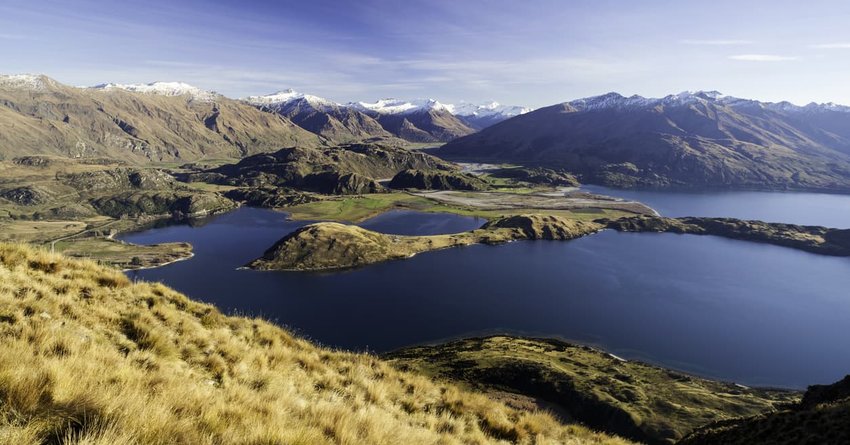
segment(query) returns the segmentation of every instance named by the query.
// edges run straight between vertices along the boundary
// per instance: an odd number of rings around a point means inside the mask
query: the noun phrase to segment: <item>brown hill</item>
[[[720,97],[707,93],[686,94],[659,99],[627,98],[613,94],[546,107],[508,120],[449,143],[437,151],[439,155],[453,159],[468,159],[561,167],[580,175],[583,181],[616,186],[790,189],[850,191],[850,132],[841,129],[850,128],[850,111],[826,106],[797,107]]]
[[[67,86],[45,76],[38,76],[33,82],[23,85],[0,81],[0,160],[35,154],[56,155],[75,158],[104,157],[136,163],[147,162],[187,161],[208,158],[239,158],[253,154],[275,150],[287,145],[316,146],[321,144],[320,137],[302,129],[284,117],[261,111],[246,103],[215,95],[198,99],[189,95],[170,96],[112,89],[78,88]]]

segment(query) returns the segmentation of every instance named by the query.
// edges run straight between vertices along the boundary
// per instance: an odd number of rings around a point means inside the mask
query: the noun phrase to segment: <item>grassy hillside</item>
[[[42,156],[28,156],[9,161],[0,161],[0,241],[23,241],[50,246],[69,255],[96,259],[126,268],[148,267],[191,256],[191,246],[172,243],[155,246],[139,246],[116,241],[112,237],[115,233],[143,226],[156,220],[196,218],[229,210],[235,207],[235,203],[211,189],[203,189],[175,181],[169,171],[155,168],[132,167],[110,160],[79,160]]]
[[[258,110],[249,104],[217,96],[209,100],[196,100],[189,96],[168,96],[130,92],[118,89],[104,90],[69,87],[42,75],[34,89],[0,84],[0,160],[35,154],[83,158],[105,157],[139,164],[225,158],[234,159],[291,145],[316,146],[322,143],[320,137],[299,127],[284,117]]]
[[[307,225],[286,235],[266,251],[262,257],[250,262],[249,267],[262,270],[314,271],[358,267],[385,261],[409,258],[419,253],[474,244],[499,244],[512,241],[532,239],[567,240],[577,238],[601,230],[604,226],[594,222],[580,221],[558,216],[531,214],[508,216],[492,220],[479,229],[460,233],[424,236],[407,236],[383,234],[352,225],[324,222]]]
[[[553,406],[562,415],[599,429],[644,442],[662,444],[673,443],[695,429],[709,422],[761,413],[798,399],[800,393],[746,388],[734,384],[707,380],[639,362],[623,360],[601,351],[556,340],[494,336],[485,338],[469,339],[433,346],[413,347],[389,354],[388,358],[401,369],[412,369],[451,381],[464,383],[472,388],[513,394],[507,399],[516,399],[516,394],[533,398],[533,402]]]
[[[850,374],[842,380],[830,385],[811,385],[799,403],[788,406],[781,410],[748,417],[715,422],[697,430],[682,440],[682,445],[709,445],[721,443],[728,445],[746,445],[754,443],[776,445],[837,445],[850,443]]]
[[[283,444],[397,444],[402,437],[409,444],[565,443],[572,444],[623,444],[628,442],[575,426],[563,426],[548,414],[515,410],[486,397],[449,384],[435,383],[421,375],[399,371],[375,357],[320,348],[260,319],[225,316],[211,306],[194,302],[161,284],[131,283],[121,272],[87,261],[73,260],[21,245],[0,244],[0,443],[7,444]]]
[[[424,153],[408,150],[400,146],[380,143],[358,143],[322,148],[292,147],[279,150],[273,153],[254,155],[232,164],[190,175],[191,181],[196,181],[246,187],[254,187],[267,185],[289,187],[326,194],[351,194],[372,193],[384,190],[377,180],[390,178],[405,169],[425,169],[454,170],[456,166]]]

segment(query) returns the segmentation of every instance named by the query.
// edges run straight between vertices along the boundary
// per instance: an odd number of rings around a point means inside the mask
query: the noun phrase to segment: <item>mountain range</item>
[[[324,143],[319,136],[298,126],[283,116],[264,112],[249,104],[175,83],[150,84],[146,89],[109,84],[91,88],[80,88],[63,85],[47,76],[0,76],[0,159],[37,154],[55,155],[74,158],[99,157],[136,163],[215,158],[240,158],[248,155],[276,150],[283,146],[317,146]]]
[[[833,104],[814,104],[798,106],[786,102],[770,103],[725,96],[718,92],[684,92],[660,98],[628,97],[613,93],[561,103],[517,116],[451,142],[434,152],[449,159],[473,159],[477,161],[507,162],[563,168],[579,175],[586,182],[629,187],[681,187],[787,189],[850,191],[850,108]]]
[[[410,142],[432,143],[449,142],[433,152],[448,159],[512,163],[561,169],[577,175],[583,182],[625,187],[662,187],[850,191],[850,107],[828,103],[799,106],[786,102],[771,103],[726,96],[714,91],[687,92],[660,98],[627,97],[614,93],[575,100],[535,110],[492,103],[448,105],[432,99],[337,103],[320,97],[288,90],[269,95],[233,99],[180,82],[158,82],[140,85],[105,84],[84,88],[67,86],[43,75],[0,76],[0,160],[36,154],[83,158],[107,158],[134,163],[234,159],[294,146],[309,148],[368,141],[400,145]]]
[[[530,107],[504,106],[494,102],[480,104],[462,103],[458,105],[445,104],[433,99],[402,100],[398,99],[384,99],[373,102],[353,102],[341,104],[316,96],[297,92],[290,89],[264,96],[251,96],[243,99],[263,110],[276,112],[290,119],[301,127],[318,134],[338,141],[345,142],[374,138],[398,137],[411,142],[446,142],[517,115],[530,111]]]
[[[192,161],[202,159],[240,158],[253,154],[273,151],[286,146],[310,147],[371,140],[406,142],[444,142],[473,132],[482,126],[474,108],[466,105],[457,108],[464,114],[453,115],[453,106],[445,106],[434,100],[403,101],[386,100],[368,104],[363,102],[340,104],[319,97],[287,90],[272,95],[233,99],[180,82],[156,82],[148,84],[127,84],[107,83],[89,87],[75,87],[63,84],[43,75],[0,75],[0,159],[35,154],[46,154],[73,157],[105,157],[132,162]],[[487,123],[510,117],[523,108],[485,105]],[[374,106],[389,103],[397,104],[397,109]]]

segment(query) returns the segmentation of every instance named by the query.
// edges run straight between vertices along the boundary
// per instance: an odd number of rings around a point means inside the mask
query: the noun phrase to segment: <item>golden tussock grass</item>
[[[547,413],[518,411],[480,395],[412,373],[399,371],[374,356],[323,349],[260,319],[223,315],[212,306],[195,302],[159,283],[131,283],[121,272],[87,261],[73,260],[22,245],[0,244],[0,444],[293,444],[479,444],[496,443],[561,444],[624,444],[623,440],[592,432],[579,426],[563,426]]]

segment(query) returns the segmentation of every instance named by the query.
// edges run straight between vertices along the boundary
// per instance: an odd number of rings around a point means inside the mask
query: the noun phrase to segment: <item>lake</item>
[[[805,225],[817,225],[838,228],[850,228],[850,195],[797,192],[718,191],[692,192],[681,192],[615,189],[596,185],[582,185],[581,189],[589,192],[643,202],[658,211],[661,215],[674,217],[687,216],[728,217]]]
[[[124,240],[143,244],[185,240],[195,245],[195,258],[164,267],[128,273],[132,277],[163,282],[199,300],[215,304],[224,311],[264,316],[320,343],[334,347],[381,352],[414,344],[472,335],[503,332],[555,337],[595,345],[624,358],[639,359],[699,374],[746,384],[802,388],[809,384],[834,382],[850,371],[850,344],[847,340],[847,323],[850,318],[850,261],[779,247],[707,236],[606,232],[567,242],[518,242],[500,246],[473,246],[421,254],[409,260],[390,262],[338,273],[263,272],[239,269],[284,235],[306,223],[285,220],[285,214],[263,209],[241,208],[197,226],[170,226],[122,236]],[[389,233],[443,233],[478,228],[484,221],[455,215],[390,212],[361,225]]]

